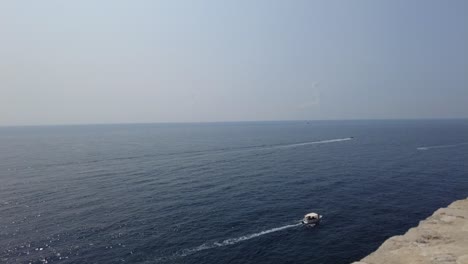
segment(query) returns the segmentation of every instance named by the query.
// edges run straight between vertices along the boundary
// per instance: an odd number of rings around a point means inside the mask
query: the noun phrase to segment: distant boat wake
[[[315,141],[296,143],[286,144],[268,145],[264,145],[250,146],[238,148],[213,149],[209,150],[203,150],[191,151],[168,153],[150,155],[132,156],[127,156],[108,159],[99,159],[79,162],[59,163],[54,163],[42,165],[45,166],[64,166],[76,164],[82,164],[102,162],[120,160],[129,160],[145,158],[165,157],[171,157],[179,155],[188,154],[187,158],[199,157],[207,155],[245,152],[262,150],[279,149],[299,147],[303,146],[319,144],[323,144],[339,142],[353,140],[352,136],[347,138],[343,138]]]
[[[346,138],[330,139],[326,140],[314,141],[297,143],[287,144],[270,145],[256,146],[240,149],[234,149],[229,152],[242,152],[255,151],[264,150],[279,149],[292,148],[310,145],[323,144],[333,143],[347,141],[354,139],[352,137],[348,137]],[[228,152],[230,151],[225,151]]]
[[[302,225],[302,223],[298,223],[296,224],[292,224],[274,228],[266,230],[260,232],[234,238],[227,239],[222,241],[207,243],[201,245],[193,248],[183,250],[176,253],[171,257],[167,257],[158,259],[162,261],[169,260],[180,257],[185,257],[193,254],[197,252],[211,249],[221,247],[232,245],[245,241],[265,235],[276,232],[288,229]]]
[[[418,147],[417,150],[425,151],[426,150],[441,148],[447,148],[456,147],[464,145],[468,145],[468,142],[464,142],[462,143],[453,144],[445,145],[440,145],[430,146]]]
[[[322,144],[339,142],[352,140],[354,138],[349,137],[347,138],[334,139],[317,141],[308,142],[298,143],[283,145],[279,145],[268,147],[264,147],[267,148],[290,148],[302,146],[318,144]]]
[[[331,139],[325,140],[315,141],[295,143],[287,144],[267,145],[263,145],[253,146],[241,148],[223,149],[215,150],[208,150],[204,152],[199,152],[195,155],[198,157],[201,156],[217,154],[238,153],[245,153],[257,151],[270,150],[280,149],[293,148],[305,146],[309,145],[324,144],[340,142],[352,140],[352,137],[348,137],[346,138]]]
[[[222,153],[231,152],[246,152],[251,151],[266,150],[275,149],[292,148],[310,145],[321,144],[333,143],[347,141],[354,139],[352,137],[348,137],[346,138],[330,139],[326,140],[314,141],[295,143],[288,144],[266,145],[253,146],[249,147],[234,149],[227,150],[223,150]]]

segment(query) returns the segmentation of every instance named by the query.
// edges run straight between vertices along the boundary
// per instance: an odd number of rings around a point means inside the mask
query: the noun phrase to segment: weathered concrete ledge
[[[359,262],[354,262],[354,264],[401,264],[406,263],[457,264],[468,264],[468,197],[467,199],[456,201],[447,207],[439,209],[431,216],[425,220],[421,221],[417,227],[410,229],[405,235],[391,237],[382,244],[377,250],[366,257]]]

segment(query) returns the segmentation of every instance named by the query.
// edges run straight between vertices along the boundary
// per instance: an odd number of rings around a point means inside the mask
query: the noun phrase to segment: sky
[[[419,118],[468,118],[468,1],[462,0],[378,0],[307,1],[241,0],[224,1],[192,0],[126,0],[34,1],[18,0],[0,1],[0,126],[23,125],[115,123],[244,121],[269,120],[380,119]]]

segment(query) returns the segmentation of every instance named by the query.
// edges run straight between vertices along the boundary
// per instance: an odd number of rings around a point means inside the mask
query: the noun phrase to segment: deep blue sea
[[[424,120],[394,121],[322,121],[173,124],[97,125],[24,127],[0,127],[0,263],[299,263],[347,263],[358,260],[375,250],[388,237],[401,234],[440,207],[468,196],[468,120]],[[321,224],[311,229],[297,224],[307,212],[318,212],[324,216]]]

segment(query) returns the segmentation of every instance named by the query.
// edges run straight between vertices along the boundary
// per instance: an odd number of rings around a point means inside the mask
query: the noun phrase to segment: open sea
[[[256,122],[190,124],[152,124],[6,127],[0,128],[0,263],[299,263],[349,263],[368,255],[390,236],[402,234],[439,208],[468,195],[468,120],[437,120],[377,121],[332,121]],[[299,220],[308,212],[318,212],[324,216],[321,224],[312,228],[301,227]]]

